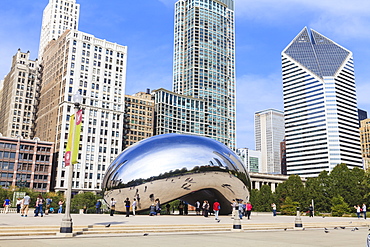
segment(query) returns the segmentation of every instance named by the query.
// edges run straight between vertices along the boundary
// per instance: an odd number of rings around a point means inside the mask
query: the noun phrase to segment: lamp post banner
[[[72,156],[72,164],[74,164],[78,163],[77,159],[78,159],[79,148],[80,140],[80,136],[82,121],[82,109],[80,109],[80,110],[76,112],[76,119],[74,119],[75,123],[75,129],[73,137],[74,138]]]
[[[72,141],[74,129],[74,116],[73,114],[70,118],[70,122],[69,123],[70,129],[68,135],[68,141],[67,143],[65,157],[64,155],[65,166],[69,166],[71,163],[71,158]]]

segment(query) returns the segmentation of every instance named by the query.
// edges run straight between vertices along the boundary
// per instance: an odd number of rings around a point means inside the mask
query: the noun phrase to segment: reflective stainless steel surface
[[[123,151],[110,165],[104,177],[103,186],[105,193],[105,199],[108,203],[113,196],[117,202],[116,211],[126,211],[123,202],[128,197],[132,203],[133,198],[139,198],[138,211],[148,209],[155,199],[159,198],[162,204],[178,199],[184,200],[193,206],[198,199],[201,203],[206,199],[212,204],[216,198],[221,204],[221,213],[231,213],[231,199],[238,199],[249,200],[250,178],[241,161],[233,151],[223,144],[213,139],[198,136],[177,134],[165,134],[151,137],[141,141]]]

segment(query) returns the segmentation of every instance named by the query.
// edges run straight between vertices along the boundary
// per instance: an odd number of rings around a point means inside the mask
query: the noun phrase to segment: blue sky
[[[362,0],[354,0],[350,3],[346,0],[247,0],[235,0],[236,30],[237,113],[237,146],[254,149],[254,112],[270,108],[283,110],[280,55],[282,51],[306,25],[353,52],[354,56],[358,102],[359,108],[370,111],[370,1]],[[173,17],[175,0],[111,0],[107,1],[95,0],[77,0],[81,5],[79,30],[92,34],[96,37],[128,46],[128,57],[126,94],[132,94],[142,90],[162,88],[172,90]],[[9,72],[12,57],[19,47],[22,51],[30,51],[33,60],[37,55],[43,8],[47,5],[48,0],[2,0],[0,11],[0,79]]]

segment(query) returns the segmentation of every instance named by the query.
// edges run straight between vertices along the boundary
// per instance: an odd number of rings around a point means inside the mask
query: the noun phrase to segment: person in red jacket
[[[216,198],[215,201],[213,204],[213,209],[215,217],[215,221],[216,220],[220,221],[218,218],[220,208],[220,204],[217,200]]]
[[[249,221],[250,217],[252,209],[252,205],[249,201],[246,205],[246,218],[247,216]]]

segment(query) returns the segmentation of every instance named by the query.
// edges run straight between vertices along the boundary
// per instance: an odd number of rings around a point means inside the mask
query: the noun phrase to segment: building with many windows
[[[363,165],[364,169],[368,170],[370,167],[370,119],[365,119],[361,121],[360,133],[361,147],[361,148],[363,160]]]
[[[268,109],[262,111],[256,112],[254,116],[255,128],[255,136],[256,150],[261,152],[261,163],[260,172],[263,173],[277,174],[281,174],[280,142],[284,139],[284,113],[281,111],[273,109]]]
[[[78,90],[82,96],[83,119],[80,139],[81,143],[78,159],[79,163],[75,165],[72,185],[74,190],[89,191],[99,191],[104,174],[110,163],[123,149],[122,145],[124,118],[124,101],[126,77],[127,47],[96,38],[92,35],[78,31],[67,31],[57,39],[50,42],[43,53],[43,71],[40,102],[36,125],[36,135],[41,139],[55,143],[57,168],[55,190],[62,190],[66,189],[68,176],[66,173],[63,158],[70,128],[69,119],[74,112],[74,105],[71,98]]]
[[[41,31],[38,57],[41,59],[45,48],[50,41],[54,39],[58,39],[66,30],[78,30],[79,19],[80,9],[80,5],[76,3],[76,0],[49,0],[48,4],[45,8],[43,14]]]
[[[324,170],[331,171],[338,163],[345,163],[349,168],[362,167],[361,149],[358,122],[357,102],[352,52],[339,45],[333,41],[313,30],[309,31],[306,26],[281,53],[285,120],[286,148],[287,175],[295,174],[305,177],[314,177]]]
[[[154,101],[149,90],[145,93],[146,92],[139,92],[135,94],[131,95],[125,95],[125,108],[124,123],[123,127],[124,129],[123,144],[123,148],[126,148],[134,144],[139,141],[149,137],[153,136],[154,130]]]
[[[260,172],[261,162],[261,153],[262,152],[253,150],[246,148],[238,148],[237,150],[236,148],[236,153],[241,159],[242,160],[245,167],[248,172],[252,172],[256,173]]]
[[[204,101],[205,123],[204,135],[217,140],[235,150],[235,109],[236,105],[235,78],[235,47],[234,4],[234,0],[179,0],[175,4],[174,47],[173,90],[177,94],[195,98]]]
[[[30,60],[30,52],[21,52],[19,49],[16,54],[13,56],[11,68],[10,72],[5,76],[1,92],[0,111],[1,109],[0,127],[0,131],[4,136],[13,137],[21,136],[21,137],[26,139],[33,138],[33,131],[35,120],[35,115],[37,108],[37,99],[39,91],[39,74],[38,61]]]
[[[161,88],[162,89],[153,90],[152,95],[153,95],[155,108],[154,110],[155,134],[156,135],[171,133],[189,134],[193,134],[202,136],[206,136],[205,133],[206,126],[205,121],[205,102],[202,100],[175,93]]]
[[[11,186],[24,187],[30,188],[40,192],[49,192],[51,188],[51,183],[53,167],[52,168],[53,155],[53,151],[54,144],[51,142],[47,142],[41,141],[37,138],[30,140],[19,138],[0,137],[0,187],[5,187],[7,188]]]

